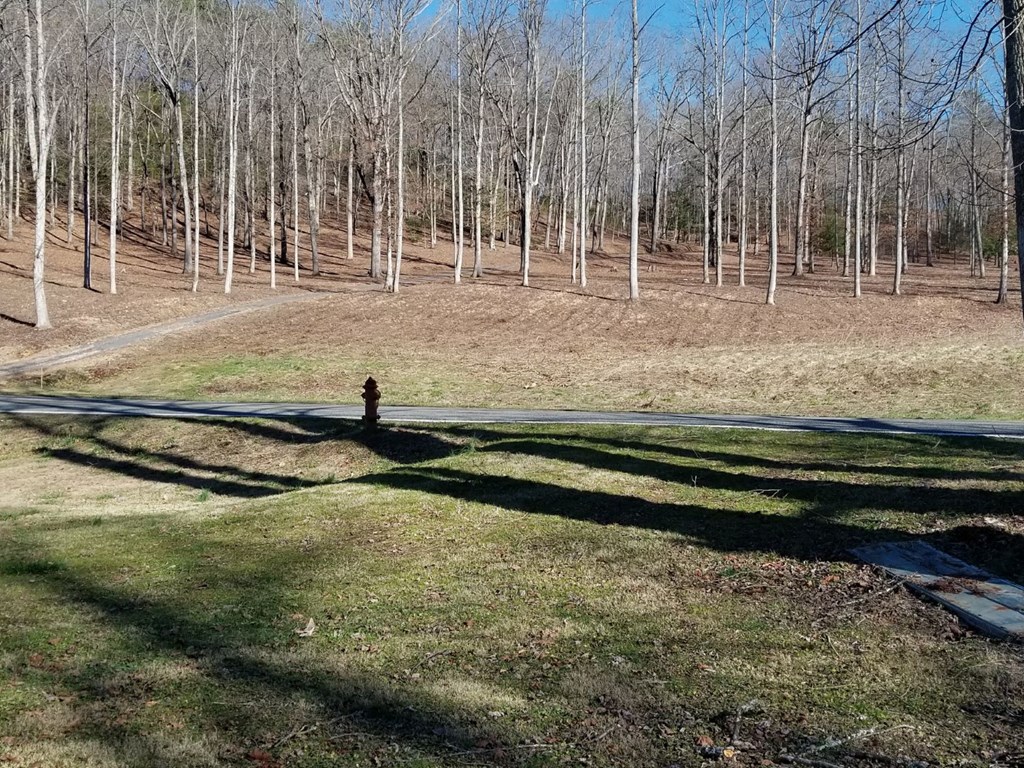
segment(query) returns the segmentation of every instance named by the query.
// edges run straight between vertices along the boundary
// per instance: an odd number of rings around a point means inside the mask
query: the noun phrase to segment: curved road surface
[[[645,412],[612,412],[392,406],[379,409],[384,423],[531,424],[594,424],[755,429],[766,430],[928,435],[946,437],[994,437],[1024,439],[1024,421],[981,421],[722,415]],[[305,403],[208,402],[0,394],[0,415],[79,415],[120,417],[227,418],[299,419],[306,418],[357,420],[363,415],[362,406]]]

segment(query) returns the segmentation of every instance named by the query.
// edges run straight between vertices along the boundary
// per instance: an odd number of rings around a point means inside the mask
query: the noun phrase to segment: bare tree
[[[238,138],[238,124],[240,112],[241,78],[241,53],[243,42],[241,37],[238,0],[226,0],[229,12],[229,52],[227,82],[227,162],[226,231],[227,241],[224,292],[230,294],[233,284],[236,226],[236,213]]]
[[[1008,106],[1008,120],[1014,172],[1014,206],[1016,218],[1018,267],[1020,278],[1024,286],[1024,46],[1021,39],[1021,26],[1024,21],[1024,0],[1003,0],[1003,42],[1005,62],[1005,75],[1006,102]]]
[[[192,36],[192,15],[185,5],[167,0],[150,0],[136,10],[134,26],[141,40],[171,110],[175,128],[175,145],[179,175],[178,188],[183,198],[184,210],[184,273],[193,270],[191,193],[188,179],[188,167],[186,161],[182,87],[186,79],[186,70],[190,49],[194,47]],[[111,293],[116,293],[116,277],[111,263]],[[227,0],[233,17],[237,14],[237,0]]]
[[[587,0],[580,0],[580,32],[579,119],[579,236],[578,248],[579,278],[581,288],[587,287],[586,250],[586,236],[589,213],[589,199],[587,181],[587,132],[586,109],[588,87],[586,71],[587,55],[587,36],[586,32]]]
[[[116,284],[114,275],[117,255],[117,243],[121,197],[121,151],[123,127],[123,106],[129,63],[133,59],[128,44],[124,45],[127,50],[119,54],[118,42],[118,33],[120,25],[120,9],[115,3],[111,3],[110,8],[111,49],[110,54],[111,95],[110,128],[110,208],[109,259],[111,266],[111,292],[114,293]],[[119,55],[124,60],[119,62]]]
[[[45,266],[47,171],[52,141],[56,127],[56,105],[51,102],[51,94],[48,85],[49,74],[54,60],[54,49],[48,48],[44,30],[44,10],[42,0],[24,0],[24,46],[25,118],[35,191],[35,229],[33,253],[33,285],[36,315],[35,327],[41,331],[51,328],[45,292]]]
[[[639,301],[638,266],[639,232],[639,201],[641,168],[640,163],[640,47],[641,28],[638,16],[637,0],[632,0],[631,8],[632,52],[632,105],[631,120],[632,142],[632,163],[630,213],[629,278],[629,297],[631,301]]]
[[[769,280],[765,304],[774,305],[777,284],[779,227],[778,212],[779,184],[778,76],[779,72],[777,47],[779,22],[781,17],[782,9],[780,0],[770,0],[768,15],[769,26],[770,134],[769,227]]]
[[[195,220],[193,250],[192,293],[198,292],[200,275],[200,230],[199,226],[200,214],[200,111],[199,94],[200,90],[199,65],[199,38],[198,3],[194,3],[192,10],[193,69],[192,73],[193,117],[192,176],[193,186],[192,193],[194,221]],[[132,182],[131,173],[131,164],[132,151],[129,147],[129,171],[128,186],[130,191]]]
[[[520,191],[520,267],[523,287],[529,287],[530,262],[534,196],[541,177],[543,156],[554,98],[561,72],[556,65],[546,88],[549,96],[545,105],[541,95],[545,88],[541,33],[544,26],[546,0],[520,0],[518,5],[523,47],[521,52],[503,51],[503,62],[508,84],[505,99],[497,98],[495,102],[500,111],[512,152],[511,160]],[[521,71],[523,83],[517,84],[521,63],[525,64]]]
[[[748,131],[749,125],[748,110],[749,98],[748,77],[749,55],[749,37],[750,23],[749,18],[750,0],[743,0],[744,10],[741,79],[742,104],[741,109],[741,138],[740,195],[738,248],[738,285],[745,286],[746,278],[746,262],[748,242],[748,187],[749,165]]]
[[[455,61],[456,82],[455,117],[454,133],[455,141],[455,164],[456,172],[453,192],[457,198],[456,215],[454,225],[454,283],[461,283],[463,264],[465,223],[463,149],[463,96],[462,63],[463,54],[462,43],[462,0],[456,0],[456,42],[453,54]]]
[[[829,65],[834,57],[832,41],[833,33],[839,19],[840,5],[833,0],[807,0],[802,14],[798,14],[799,31],[796,36],[795,58],[795,71],[799,84],[800,122],[800,158],[797,184],[798,190],[795,237],[794,275],[802,275],[809,256],[806,249],[808,206],[808,174],[812,140],[811,125],[817,118],[818,108],[836,92],[834,88],[823,88]]]
[[[479,0],[469,6],[470,25],[472,32],[469,52],[476,78],[476,109],[474,200],[474,258],[473,277],[478,278],[483,276],[482,247],[483,191],[484,179],[483,168],[486,104],[490,78],[496,62],[496,51],[506,18],[506,4],[500,0]]]

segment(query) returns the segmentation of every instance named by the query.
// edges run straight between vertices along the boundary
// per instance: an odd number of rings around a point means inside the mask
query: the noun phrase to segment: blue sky
[[[993,0],[905,0],[907,7],[920,11],[927,10],[927,14],[933,19],[942,40],[940,48],[952,53],[962,37],[968,22],[978,11],[982,3],[995,7]],[[704,0],[638,0],[641,22],[654,14],[648,31],[670,36],[685,35],[691,25],[695,12],[695,3]],[[627,39],[630,0],[588,0],[588,20],[598,23],[615,17],[622,25],[623,40]],[[579,13],[579,0],[548,0],[548,10],[550,14],[574,17]],[[873,10],[882,7],[889,11],[895,0],[865,0],[865,11],[869,19]],[[763,13],[769,0],[751,0],[751,21]],[[976,40],[980,41],[989,25],[997,19],[993,10],[982,29],[976,30]],[[801,0],[781,0],[782,4],[796,5]],[[432,5],[436,10],[444,0],[433,0]],[[991,42],[998,44],[1001,37],[996,33]],[[742,13],[741,6],[737,1],[736,12]],[[853,12],[853,1],[849,0],[849,11]],[[755,40],[758,33],[753,32]]]
[[[639,0],[639,10],[642,21],[654,13],[651,26],[664,32],[675,33],[683,32],[689,25],[694,13],[694,0]],[[933,4],[931,12],[938,21],[944,37],[955,39],[962,35],[968,21],[980,9],[979,0],[925,0],[925,4]],[[629,0],[588,0],[588,18],[596,20],[609,18],[617,13],[624,21],[628,18]],[[561,14],[565,13],[576,15],[579,7],[578,0],[549,0],[548,7],[551,12]],[[762,11],[764,4],[755,0],[751,4],[751,15],[756,15]],[[917,0],[907,0],[908,5],[918,5]],[[891,1],[885,1],[886,8],[892,5]]]

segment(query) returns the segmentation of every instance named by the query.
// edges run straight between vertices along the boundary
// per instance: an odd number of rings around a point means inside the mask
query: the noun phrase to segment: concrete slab
[[[903,582],[912,590],[944,606],[973,627],[992,637],[1024,641],[1024,588],[1014,583],[1004,580],[949,555],[924,542],[923,541],[893,542],[867,546],[851,550],[852,554],[867,563],[880,567]]]

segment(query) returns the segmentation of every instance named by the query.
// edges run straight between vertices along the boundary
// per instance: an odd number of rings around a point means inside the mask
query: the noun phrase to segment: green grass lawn
[[[391,428],[366,437],[350,424],[332,422],[180,421],[35,418],[1,422],[0,426],[0,763],[18,766],[697,765],[699,737],[739,747],[736,763],[757,766],[789,753],[809,760],[986,764],[1019,750],[1024,717],[1024,657],[1019,648],[979,637],[848,557],[851,545],[916,536],[1011,579],[1024,579],[1024,446],[1013,442],[637,428]]]

